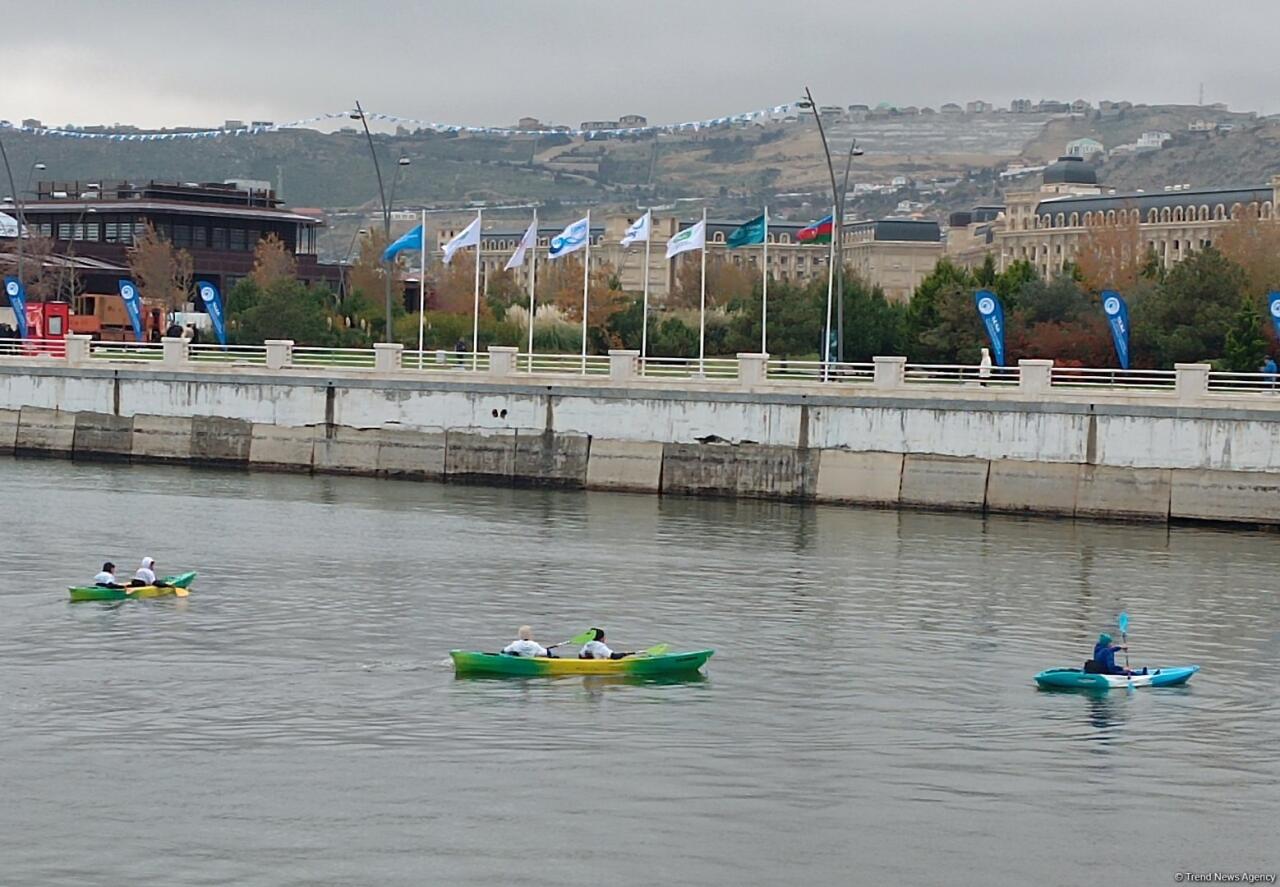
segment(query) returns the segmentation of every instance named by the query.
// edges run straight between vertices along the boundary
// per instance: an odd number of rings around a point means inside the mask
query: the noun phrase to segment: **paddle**
[[[594,639],[594,629],[589,629],[567,640],[549,646],[545,649],[551,650],[561,646],[573,644],[580,645],[585,644]]]
[[[1125,666],[1126,672],[1130,671],[1129,654],[1127,648],[1127,630],[1129,622],[1129,618],[1127,612],[1122,612],[1118,618],[1118,626],[1122,636],[1122,641],[1126,649]]]
[[[632,654],[635,656],[658,656],[666,653],[670,648],[670,644],[662,643]]]

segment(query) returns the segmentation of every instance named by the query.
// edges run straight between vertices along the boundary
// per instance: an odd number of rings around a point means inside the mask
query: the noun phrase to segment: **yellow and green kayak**
[[[70,598],[71,602],[124,600],[134,598],[151,598],[175,595],[175,588],[189,588],[198,573],[192,571],[163,579],[165,586],[145,586],[116,589],[99,586],[77,587],[69,587]]]
[[[580,675],[614,675],[644,677],[667,676],[697,672],[713,654],[713,649],[695,651],[632,656],[616,660],[588,660],[572,658],[525,657],[504,654],[454,650],[450,654],[457,674],[478,674],[531,677],[546,677]]]

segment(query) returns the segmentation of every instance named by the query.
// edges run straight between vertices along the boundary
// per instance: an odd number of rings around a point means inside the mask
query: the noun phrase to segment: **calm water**
[[[1277,707],[1280,535],[868,511],[0,459],[9,567],[0,576],[0,884],[174,885],[1029,884],[1170,884],[1179,870],[1280,870],[1280,714]],[[716,647],[707,679],[667,685],[596,680],[457,680],[441,662],[450,647],[495,648],[526,621],[548,642],[603,623],[616,646]],[[1200,663],[1205,669],[1188,688],[1094,697],[1037,691],[1030,676],[1045,666],[1078,664],[1121,608],[1129,610],[1134,664]],[[188,600],[69,605],[64,586],[88,580],[107,556],[131,570],[142,555],[155,555],[164,571],[201,570]]]

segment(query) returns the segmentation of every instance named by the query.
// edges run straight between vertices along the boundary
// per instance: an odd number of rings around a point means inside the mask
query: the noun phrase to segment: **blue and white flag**
[[[25,300],[25,290],[20,280],[14,276],[6,276],[4,280],[5,291],[10,305],[14,313],[20,338],[27,339],[28,331]]]
[[[391,262],[399,252],[407,249],[422,250],[424,232],[422,224],[415,227],[390,244],[384,251],[382,255],[382,261]]]
[[[558,235],[551,240],[548,258],[555,259],[582,249],[587,245],[589,237],[589,216],[570,224]]]
[[[621,240],[621,246],[627,247],[636,242],[649,242],[651,234],[651,209],[632,224],[628,228]]]
[[[1104,289],[1101,293],[1103,311],[1108,320],[1118,360],[1122,369],[1128,370],[1130,365],[1129,330],[1129,317],[1127,304],[1118,291]]]
[[[513,254],[504,266],[504,270],[511,270],[523,266],[526,252],[536,245],[537,233],[537,223],[535,218],[526,231]]]
[[[142,321],[141,299],[134,282],[128,279],[120,279],[118,285],[119,291],[129,316],[137,341],[144,342],[144,335]]]
[[[1277,337],[1280,338],[1280,291],[1271,291],[1268,296],[1268,307],[1269,311]]]
[[[992,346],[993,357],[995,365],[1003,367],[1005,362],[1004,319],[1003,307],[997,295],[990,290],[983,289],[975,291],[975,304],[979,315],[985,327]]]
[[[213,283],[206,281],[197,281],[197,290],[209,316],[216,336],[224,351],[227,347],[225,321],[224,313],[219,290]]]

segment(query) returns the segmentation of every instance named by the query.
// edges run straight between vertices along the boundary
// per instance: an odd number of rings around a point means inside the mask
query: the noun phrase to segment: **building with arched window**
[[[1173,186],[1158,191],[1121,193],[1099,186],[1096,171],[1077,157],[1064,157],[1045,169],[1043,182],[1037,189],[1008,192],[1003,216],[978,231],[975,225],[957,227],[954,222],[948,236],[949,254],[968,265],[981,262],[988,252],[996,257],[1001,269],[1020,259],[1031,262],[1045,276],[1055,273],[1075,258],[1088,238],[1102,226],[1136,225],[1140,245],[1168,267],[1198,249],[1211,245],[1223,227],[1248,213],[1268,222],[1276,219],[1276,207],[1280,201],[1280,176],[1273,176],[1269,185],[1207,189]]]

